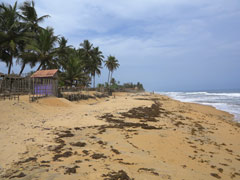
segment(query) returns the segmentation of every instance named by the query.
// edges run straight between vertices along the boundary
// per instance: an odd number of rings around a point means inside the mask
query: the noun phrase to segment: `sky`
[[[49,14],[50,18],[46,19],[44,23],[39,25],[44,27],[49,26],[53,27],[56,35],[61,35],[68,39],[68,44],[78,48],[80,43],[87,38],[95,47],[98,46],[105,56],[113,55],[119,60],[120,66],[113,74],[114,78],[122,83],[140,81],[148,91],[191,91],[214,90],[240,89],[240,0],[129,0],[123,0],[119,1],[109,0],[35,0],[35,6],[39,16]],[[101,76],[96,79],[96,82],[102,83],[106,82],[108,73],[104,67]],[[7,72],[6,64],[0,63],[0,72]],[[13,4],[15,0],[0,0],[0,2]],[[19,66],[15,65],[13,69],[14,72],[19,72]],[[27,67],[25,72],[30,71],[30,67]],[[19,0],[18,5],[25,1]]]

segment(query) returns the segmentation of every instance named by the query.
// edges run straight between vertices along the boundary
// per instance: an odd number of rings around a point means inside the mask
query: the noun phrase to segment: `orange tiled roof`
[[[31,77],[34,78],[38,78],[51,77],[55,77],[53,76],[57,73],[58,69],[52,69],[50,70],[40,70],[34,73]]]

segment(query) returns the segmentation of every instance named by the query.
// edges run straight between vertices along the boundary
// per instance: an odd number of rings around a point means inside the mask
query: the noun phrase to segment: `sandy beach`
[[[49,97],[41,99],[37,102],[30,103],[27,96],[21,96],[19,101],[15,100],[0,100],[0,179],[43,180],[83,180],[87,179],[124,180],[132,179],[139,180],[149,179],[191,180],[240,179],[240,125],[233,122],[233,116],[229,113],[217,110],[213,107],[189,103],[183,103],[169,98],[165,96],[147,93],[117,93],[113,96],[72,102],[62,98]]]

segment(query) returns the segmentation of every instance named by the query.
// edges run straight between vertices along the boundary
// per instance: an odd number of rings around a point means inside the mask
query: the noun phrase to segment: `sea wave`
[[[239,123],[240,121],[240,93],[232,93],[220,92],[222,93],[214,92],[158,92],[159,94],[163,94],[168,96],[174,99],[179,100],[183,102],[192,102],[201,104],[214,106],[216,108],[230,113],[235,115],[235,121],[236,119]]]
[[[201,92],[159,92],[157,93],[164,94],[175,95],[179,96],[184,95],[195,95],[200,96],[198,95],[213,96],[217,96],[220,97],[218,96],[222,97],[221,96],[225,97],[223,96],[232,97],[240,97],[240,93],[217,93]]]

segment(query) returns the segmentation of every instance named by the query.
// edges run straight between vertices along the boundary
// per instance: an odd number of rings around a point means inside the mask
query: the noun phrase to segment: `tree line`
[[[36,11],[34,1],[26,1],[18,7],[17,0],[13,5],[2,3],[0,5],[0,61],[4,62],[8,68],[8,74],[10,74],[15,60],[21,67],[19,74],[21,77],[26,65],[30,65],[31,68],[37,67],[37,70],[55,69],[59,69],[60,84],[63,85],[88,86],[91,81],[95,88],[95,75],[101,75],[101,70],[104,64],[109,71],[108,78],[108,85],[110,84],[114,70],[116,70],[120,65],[115,56],[110,55],[104,60],[103,54],[98,47],[94,47],[88,40],[84,40],[79,46],[79,48],[75,48],[67,43],[67,39],[62,36],[58,36],[54,34],[54,29],[50,27],[43,28],[39,24],[51,16],[47,15],[39,17]]]
[[[115,78],[112,78],[110,83],[111,85],[111,90],[116,91],[125,91],[132,90],[143,91],[145,90],[143,86],[143,84],[142,84],[139,82],[138,82],[135,84],[131,82],[127,83],[123,83],[121,86],[120,81],[116,81]],[[98,84],[97,88],[100,89],[104,88],[108,88],[108,83],[103,84],[99,83],[101,84]]]

